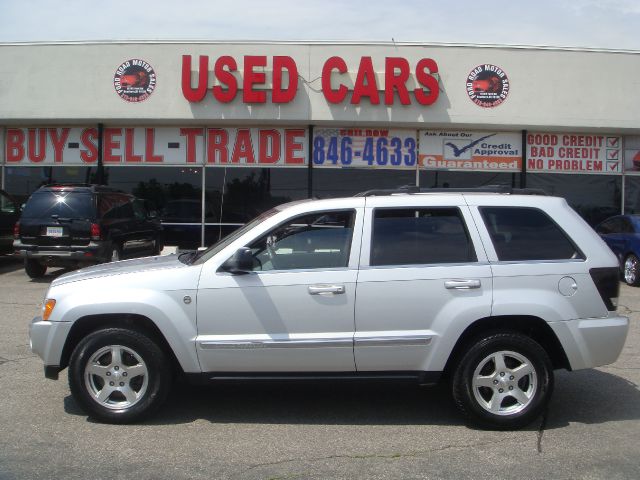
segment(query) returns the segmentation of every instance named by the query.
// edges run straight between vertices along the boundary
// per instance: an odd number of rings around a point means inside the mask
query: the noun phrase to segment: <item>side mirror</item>
[[[250,249],[246,247],[242,247],[236,251],[233,256],[228,259],[220,268],[220,270],[235,274],[247,274],[253,272],[253,256]]]

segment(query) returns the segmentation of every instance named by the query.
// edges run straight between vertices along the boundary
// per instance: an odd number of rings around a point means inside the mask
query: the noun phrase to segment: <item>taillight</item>
[[[593,268],[589,270],[590,274],[599,293],[606,306],[609,311],[615,311],[618,304],[619,290],[620,286],[619,279],[619,267],[605,267],[603,268]]]
[[[20,226],[19,222],[16,222],[14,226],[13,233],[13,235],[15,239],[19,239],[20,233]]]
[[[101,240],[101,230],[99,225],[94,223],[92,223],[90,227],[91,240]]]

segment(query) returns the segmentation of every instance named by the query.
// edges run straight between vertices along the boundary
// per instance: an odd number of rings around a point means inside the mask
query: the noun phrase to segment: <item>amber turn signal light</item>
[[[47,299],[44,304],[43,307],[43,320],[49,320],[49,318],[55,306],[56,302],[54,299]]]

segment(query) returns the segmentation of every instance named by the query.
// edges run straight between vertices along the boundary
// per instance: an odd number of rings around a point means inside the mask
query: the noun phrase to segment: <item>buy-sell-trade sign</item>
[[[420,145],[419,152],[420,164],[422,168],[432,170],[501,171],[512,172],[520,171],[522,162],[522,137],[520,133],[512,132],[477,132],[428,130],[419,132]]]

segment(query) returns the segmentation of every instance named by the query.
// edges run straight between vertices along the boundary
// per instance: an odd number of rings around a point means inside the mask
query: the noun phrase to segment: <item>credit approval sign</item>
[[[420,144],[420,164],[422,168],[432,170],[496,171],[517,172],[521,170],[522,158],[522,137],[520,133],[512,132],[484,132],[462,131],[424,130],[419,132]]]
[[[610,174],[621,173],[623,169],[623,162],[622,141],[621,136],[598,134],[558,133],[534,133],[527,134],[527,171],[534,172],[576,173],[589,174]]]

